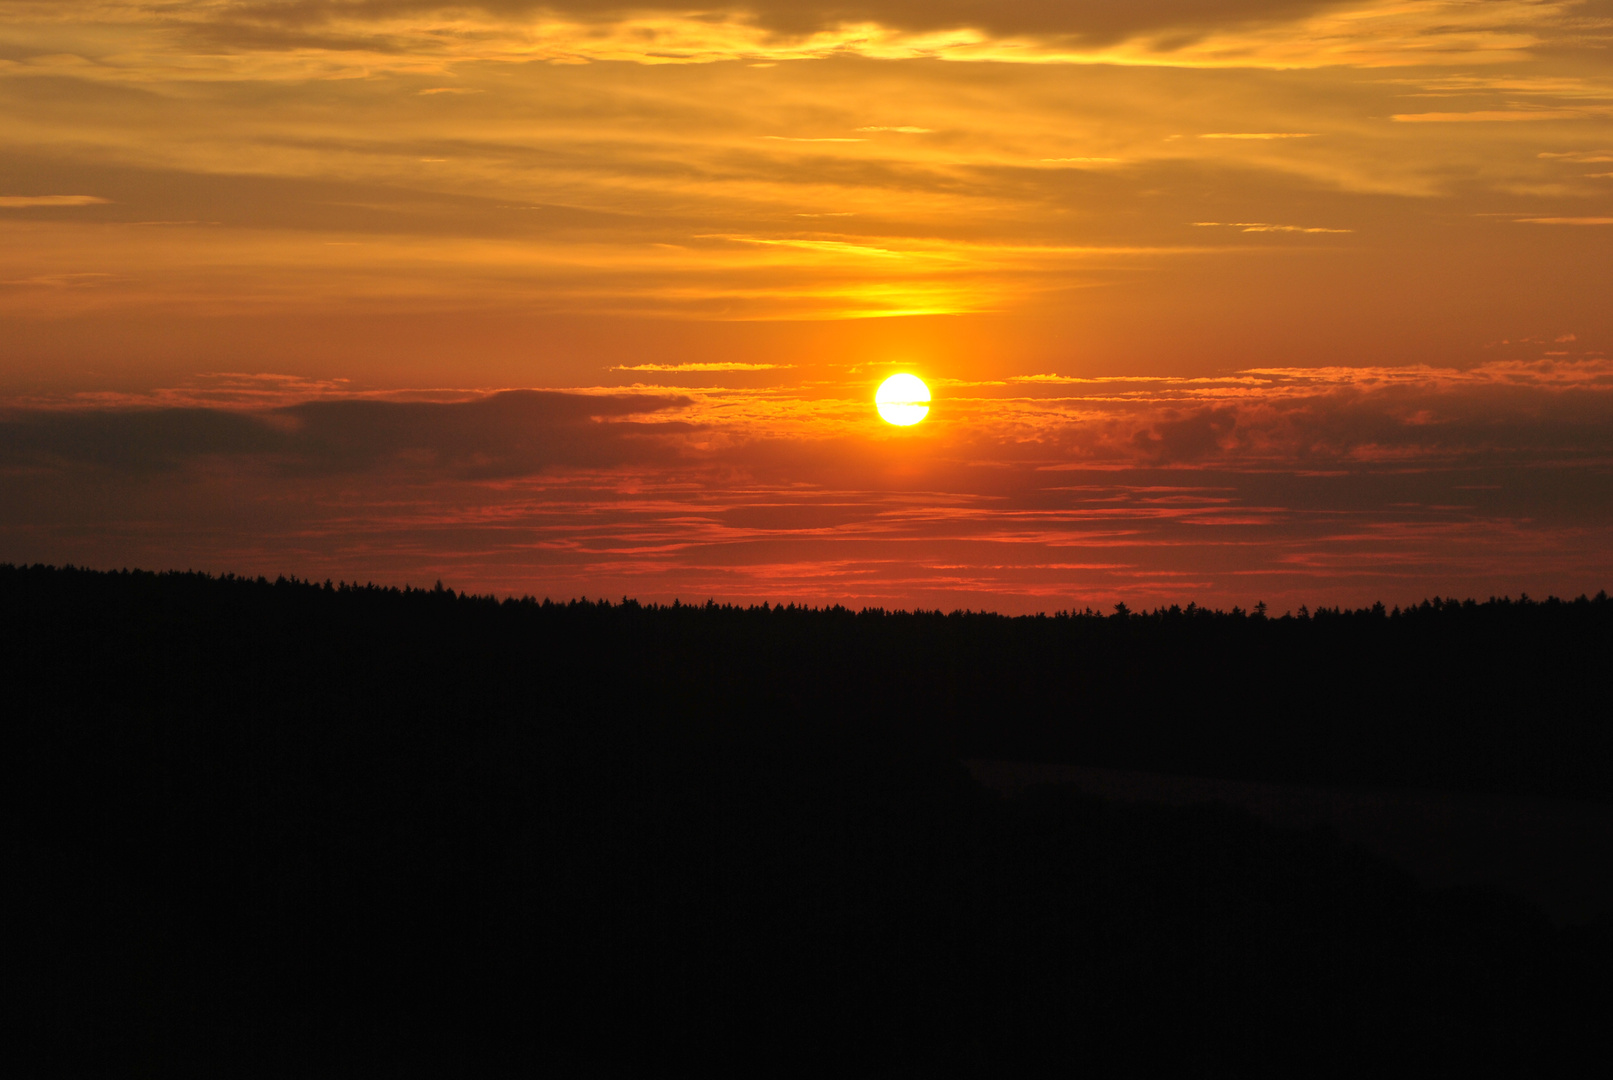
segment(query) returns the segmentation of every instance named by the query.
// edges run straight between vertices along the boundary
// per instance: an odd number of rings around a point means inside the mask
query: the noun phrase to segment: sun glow
[[[893,425],[908,426],[916,424],[925,418],[929,410],[931,395],[926,385],[917,377],[911,374],[899,373],[888,378],[877,390],[875,400],[876,406],[882,418]]]

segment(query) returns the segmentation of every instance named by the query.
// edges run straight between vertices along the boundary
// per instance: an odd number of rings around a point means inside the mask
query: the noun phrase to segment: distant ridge
[[[1573,599],[1432,599],[1403,607],[1301,609],[1295,614],[1185,607],[1011,616],[988,613],[592,600],[503,599],[432,589],[201,574],[0,565],[0,648],[14,671],[55,674],[40,704],[70,699],[106,702],[136,693],[157,701],[181,686],[206,686],[223,697],[194,707],[225,707],[239,682],[296,670],[300,693],[360,693],[351,680],[444,671],[494,697],[538,683],[554,698],[636,715],[644,707],[711,715],[743,699],[800,713],[816,721],[897,730],[960,757],[1047,761],[1262,781],[1414,786],[1613,800],[1613,734],[1598,673],[1613,653],[1613,605],[1605,591]],[[290,689],[268,683],[265,701]]]
[[[1280,616],[1268,612],[1263,602],[1248,611],[1235,605],[1229,610],[1200,606],[1195,602],[1135,610],[1122,601],[1108,615],[1090,606],[1019,615],[1006,615],[986,609],[911,609],[874,606],[851,608],[839,603],[823,605],[718,603],[713,597],[703,602],[644,602],[625,596],[615,603],[603,596],[590,601],[587,596],[561,599],[457,591],[437,580],[432,587],[401,586],[305,578],[281,574],[272,579],[264,575],[213,574],[194,570],[97,569],[72,565],[0,563],[0,573],[122,576],[133,579],[181,579],[230,585],[267,586],[376,594],[446,596],[450,599],[524,607],[618,607],[651,611],[695,608],[728,612],[781,611],[817,614],[842,613],[882,616],[982,616],[1007,619],[1096,618],[1156,619],[1166,617],[1221,617],[1281,620],[1351,616],[1398,617],[1433,611],[1609,603],[1605,589],[1592,596],[1584,592],[1571,600],[1551,595],[1537,600],[1522,592],[1516,601],[1509,594],[1484,600],[1432,597],[1404,606],[1386,607],[1382,601],[1358,608],[1320,605],[1313,609],[1306,605]]]

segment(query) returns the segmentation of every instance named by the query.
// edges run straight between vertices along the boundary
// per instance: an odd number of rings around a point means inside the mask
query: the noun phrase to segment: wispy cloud
[[[1072,375],[1052,373],[1012,376],[1010,382],[1025,384],[1088,386],[1100,389],[1110,385],[1137,384],[1139,395],[1169,391],[1172,401],[1195,397],[1210,400],[1222,398],[1230,387],[1251,398],[1278,398],[1338,391],[1375,392],[1415,387],[1434,392],[1459,388],[1514,386],[1542,389],[1572,389],[1613,391],[1613,361],[1593,356],[1569,360],[1546,359],[1493,361],[1465,369],[1424,365],[1384,366],[1255,367],[1218,375],[1196,376]],[[1572,333],[1549,338],[1552,343],[1574,343],[1579,339]]]
[[[1235,228],[1246,233],[1281,232],[1290,233],[1325,234],[1349,233],[1355,231],[1350,229],[1322,227],[1313,227],[1255,222],[1192,222],[1193,227],[1216,227]]]
[[[671,373],[682,372],[732,372],[767,371],[794,368],[792,364],[731,362],[690,362],[692,363],[668,364],[649,363],[633,365],[615,365],[610,370],[616,371],[663,372]]]
[[[1531,49],[1567,42],[1602,44],[1610,34],[1600,20],[1585,18],[1576,0],[1353,0],[1221,0],[1215,3],[1006,2],[990,4],[915,4],[902,0],[860,0],[851,4],[760,0],[724,9],[694,11],[672,0],[654,0],[622,6],[589,0],[460,4],[422,0],[376,0],[347,4],[267,4],[254,0],[212,0],[204,4],[99,3],[87,12],[33,0],[12,0],[7,20],[21,26],[46,26],[56,53],[3,64],[34,70],[63,66],[65,53],[103,79],[142,79],[147,65],[170,68],[174,76],[198,81],[250,77],[288,79],[363,77],[363,73],[446,73],[467,62],[696,64],[738,60],[754,65],[851,55],[877,59],[941,58],[957,61],[1286,69],[1329,66],[1474,65],[1529,57]],[[114,25],[146,39],[112,63],[88,62],[96,48],[64,49],[62,27],[72,23]]]
[[[1583,107],[1584,108],[1482,110],[1465,112],[1433,112],[1402,114],[1394,114],[1391,118],[1394,122],[1411,123],[1473,123],[1559,121],[1593,119],[1613,116],[1613,108]]]
[[[1275,140],[1309,138],[1317,137],[1317,133],[1275,132],[1241,132],[1235,133],[1221,132],[1198,135],[1200,139],[1223,140]]]
[[[1602,80],[1566,75],[1547,75],[1508,72],[1496,74],[1460,74],[1432,77],[1385,79],[1385,83],[1415,86],[1417,90],[1412,96],[1430,97],[1449,96],[1469,96],[1488,92],[1501,94],[1564,99],[1599,100],[1613,99],[1613,85]]]
[[[22,278],[0,279],[0,284],[26,287],[30,286],[54,289],[73,289],[106,285],[112,276],[104,272],[86,271],[36,275]]]
[[[1159,383],[1177,381],[1167,376],[1071,376],[1054,373],[1040,373],[1038,374],[1010,376],[1009,382],[1019,383],[1062,384],[1091,384],[1132,382],[1145,383]]]
[[[911,134],[933,133],[934,129],[914,126],[864,126],[855,129],[859,131],[903,133]]]
[[[1613,225],[1613,217],[1592,217],[1588,216],[1574,217],[1525,217],[1515,219],[1521,223],[1532,223],[1537,224],[1591,226]]]
[[[110,200],[96,196],[86,195],[35,195],[31,196],[0,196],[0,207],[9,208],[54,207],[72,207],[105,204]]]

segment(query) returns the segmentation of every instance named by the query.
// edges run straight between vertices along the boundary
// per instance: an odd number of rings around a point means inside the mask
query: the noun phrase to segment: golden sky
[[[1090,604],[1406,602],[1426,595],[1597,591],[1613,572],[1613,4],[1605,0],[1138,0],[858,0],[717,5],[356,0],[0,0],[0,559],[447,583],[484,591],[1041,610]],[[902,431],[878,420],[872,390],[898,369],[920,374],[936,395],[928,420]]]

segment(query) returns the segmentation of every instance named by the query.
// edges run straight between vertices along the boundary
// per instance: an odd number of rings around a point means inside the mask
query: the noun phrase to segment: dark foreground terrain
[[[1562,926],[1499,892],[1422,889],[1401,870],[1322,829],[1279,829],[1229,806],[1107,801],[1063,786],[1032,787],[1008,798],[978,786],[960,761],[1011,759],[1271,783],[1431,788],[1494,795],[1613,802],[1613,729],[1606,707],[1613,601],[1432,603],[1405,611],[1318,612],[1301,619],[1191,611],[1014,619],[985,615],[538,603],[278,581],[0,567],[6,889],[3,971],[17,1005],[5,1025],[37,1075],[466,1075],[719,1073],[925,1075],[1334,1075],[1589,1071],[1609,1053],[1610,920]]]

